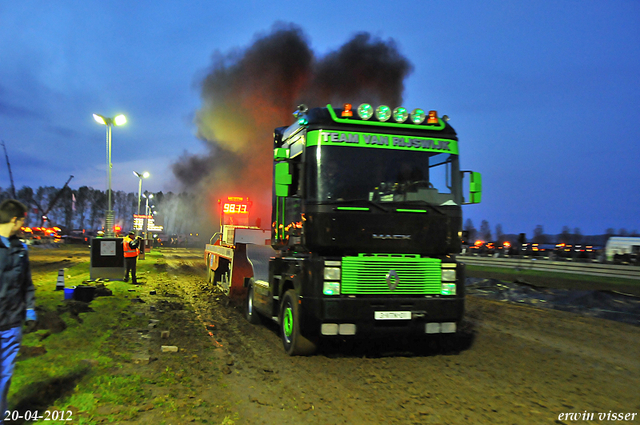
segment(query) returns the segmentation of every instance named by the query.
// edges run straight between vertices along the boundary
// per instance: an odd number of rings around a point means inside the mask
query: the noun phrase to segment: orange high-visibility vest
[[[134,240],[132,239],[127,236],[123,240],[123,244],[124,256],[125,258],[136,257],[139,255],[139,249],[137,248],[131,248],[128,244]]]

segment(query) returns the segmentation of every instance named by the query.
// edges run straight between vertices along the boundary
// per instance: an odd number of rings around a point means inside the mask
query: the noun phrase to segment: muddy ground
[[[467,319],[460,339],[452,346],[434,341],[419,347],[409,341],[347,341],[323,345],[319,353],[310,357],[289,357],[284,354],[276,326],[270,324],[255,326],[246,322],[239,307],[230,304],[207,282],[201,250],[168,249],[136,290],[144,302],[131,304],[136,313],[158,321],[154,327],[116,336],[114,346],[133,355],[117,373],[138,373],[152,380],[145,399],[127,423],[304,424],[565,424],[577,422],[565,414],[594,414],[593,421],[579,420],[583,423],[608,423],[606,413],[636,414],[631,423],[640,423],[640,327],[561,312],[467,297]],[[126,406],[105,405],[100,408],[106,424],[108,415]],[[178,353],[161,353],[162,345],[178,346]],[[60,263],[36,266],[35,270],[56,270]],[[173,385],[159,382],[170,373]],[[70,257],[68,265],[83,259]],[[168,338],[161,338],[161,332],[169,330]],[[157,401],[167,399],[166,409]]]

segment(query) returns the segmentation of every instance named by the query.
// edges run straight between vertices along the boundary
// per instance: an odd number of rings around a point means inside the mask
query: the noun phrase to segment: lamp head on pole
[[[121,114],[118,115],[114,118],[110,118],[97,114],[93,114],[94,120],[98,123],[104,125],[114,125],[114,124],[118,126],[125,124],[127,121],[125,115]]]
[[[100,124],[105,125],[107,125],[107,121],[108,119],[98,114],[93,114],[94,120]]]
[[[113,119],[114,124],[119,126],[124,124],[128,121],[127,120],[125,116],[126,115],[120,114]]]

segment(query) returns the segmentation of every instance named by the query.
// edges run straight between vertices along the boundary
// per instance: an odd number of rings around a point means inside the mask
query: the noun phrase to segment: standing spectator
[[[22,336],[22,327],[24,320],[33,321],[37,319],[35,309],[35,288],[32,281],[27,249],[26,245],[21,242],[17,235],[24,223],[27,212],[27,207],[15,199],[7,199],[0,204],[0,389],[1,393],[0,408],[0,424],[3,423],[4,414],[8,407],[7,402],[7,397],[17,355],[20,347]]]
[[[127,236],[123,240],[123,246],[125,265],[125,271],[124,282],[128,282],[130,273],[131,274],[132,282],[133,284],[137,284],[136,269],[136,265],[138,254],[139,256],[140,236],[136,237],[134,231],[130,231]]]

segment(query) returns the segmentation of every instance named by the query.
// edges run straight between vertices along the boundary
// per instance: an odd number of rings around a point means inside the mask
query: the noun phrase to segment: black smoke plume
[[[202,104],[196,114],[197,136],[208,144],[209,152],[207,156],[185,155],[173,165],[173,172],[183,187],[190,192],[206,194],[206,207],[212,222],[216,222],[217,199],[230,195],[251,197],[257,210],[254,216],[264,223],[270,222],[273,145],[272,140],[273,128],[293,123],[292,113],[300,102],[312,107],[349,102],[355,105],[363,102],[396,106],[401,103],[405,79],[413,69],[411,63],[400,54],[393,40],[384,41],[365,33],[359,33],[337,50],[322,57],[315,56],[302,30],[296,25],[277,23],[269,33],[257,36],[253,44],[244,50],[226,54],[216,53],[209,71],[200,83]]]

